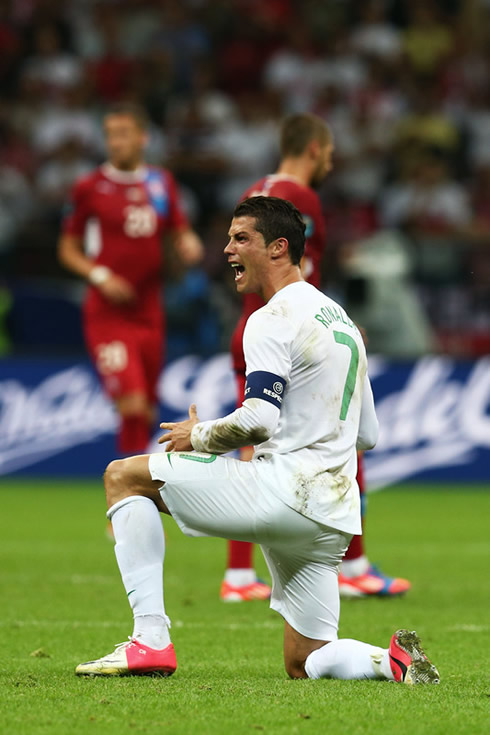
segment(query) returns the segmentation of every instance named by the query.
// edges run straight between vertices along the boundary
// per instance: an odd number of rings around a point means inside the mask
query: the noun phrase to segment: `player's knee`
[[[127,470],[125,466],[125,460],[112,460],[106,468],[104,475],[104,483],[108,507],[110,507],[124,497],[127,477]]]
[[[299,661],[295,660],[285,661],[285,666],[286,672],[290,678],[295,679],[299,679],[308,678],[305,671],[305,667],[304,662]]]

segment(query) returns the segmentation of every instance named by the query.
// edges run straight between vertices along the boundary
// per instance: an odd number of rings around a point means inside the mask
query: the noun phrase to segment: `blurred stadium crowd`
[[[148,161],[173,169],[181,186],[186,207],[207,248],[203,268],[185,273],[175,259],[168,258],[166,294],[172,356],[190,351],[206,354],[225,348],[240,307],[222,257],[231,212],[242,191],[256,179],[274,170],[278,160],[278,130],[281,117],[292,111],[313,111],[329,122],[335,138],[334,169],[320,191],[329,230],[324,269],[325,288],[344,303],[369,334],[371,351],[404,357],[438,350],[465,357],[490,352],[490,1],[484,0],[191,0],[0,0],[0,309],[4,349],[27,350],[83,349],[75,323],[81,286],[62,271],[56,260],[56,245],[63,208],[72,182],[104,159],[101,119],[109,104],[126,99],[143,104],[152,119]]]

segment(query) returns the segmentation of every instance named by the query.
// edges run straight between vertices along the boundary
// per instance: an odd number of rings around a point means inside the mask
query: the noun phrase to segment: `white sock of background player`
[[[165,552],[165,539],[159,511],[153,501],[143,496],[130,496],[112,506],[107,513],[107,517],[111,520],[115,539],[115,553],[123,582],[134,617],[134,625],[133,636],[149,647],[160,650],[169,645],[170,641],[169,630],[170,622],[165,613],[163,591],[163,563]]]
[[[342,639],[325,644],[323,647],[312,652],[306,659],[305,670],[310,679],[330,678],[350,680],[355,679],[394,679],[389,664],[388,649],[384,649],[352,639]]]

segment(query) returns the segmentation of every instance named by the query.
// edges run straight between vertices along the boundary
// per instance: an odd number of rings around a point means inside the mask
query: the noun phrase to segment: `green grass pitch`
[[[3,480],[0,484],[0,587],[2,595],[0,674],[0,734],[167,734],[174,735],[265,733],[354,735],[388,733],[474,734],[488,732],[490,692],[488,684],[489,617],[488,570],[490,494],[480,487],[458,485],[445,490],[429,486],[407,486],[374,494],[369,499],[367,540],[370,556],[388,572],[411,578],[414,588],[405,598],[343,601],[340,634],[385,646],[396,627],[416,628],[428,653],[441,671],[441,686],[411,688],[386,682],[289,681],[282,666],[282,620],[262,602],[224,605],[217,598],[225,556],[225,542],[214,539],[187,539],[167,518],[166,600],[179,667],[173,678],[78,679],[73,672],[76,663],[106,654],[131,632],[131,617],[110,543],[105,537],[104,502],[100,483]],[[256,563],[260,573],[267,576],[259,550]]]

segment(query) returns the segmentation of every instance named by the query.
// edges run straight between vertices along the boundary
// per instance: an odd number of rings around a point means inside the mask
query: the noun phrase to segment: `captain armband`
[[[257,398],[267,401],[273,405],[280,409],[283,401],[283,395],[286,385],[285,379],[275,374],[264,371],[255,371],[247,375],[245,388],[244,399]]]

